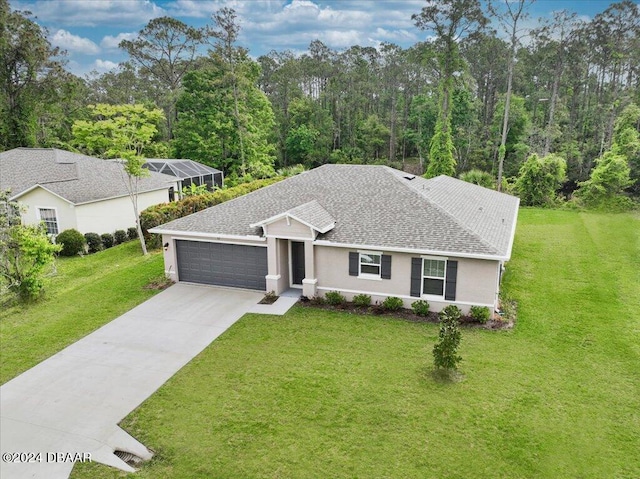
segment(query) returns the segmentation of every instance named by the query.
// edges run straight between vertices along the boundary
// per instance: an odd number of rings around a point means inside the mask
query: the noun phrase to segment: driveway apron
[[[118,427],[118,423],[251,308],[263,297],[261,293],[179,283],[162,292],[0,387],[0,448],[3,455],[0,467],[0,477],[16,479],[27,478],[67,479],[75,462],[92,460],[130,471],[134,470],[114,454],[115,450],[128,452],[145,459],[152,457],[147,448]]]

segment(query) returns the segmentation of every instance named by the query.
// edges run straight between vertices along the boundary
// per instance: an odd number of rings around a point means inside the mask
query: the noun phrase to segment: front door
[[[292,285],[302,285],[302,281],[305,277],[305,263],[304,242],[291,241],[291,258],[292,280]]]

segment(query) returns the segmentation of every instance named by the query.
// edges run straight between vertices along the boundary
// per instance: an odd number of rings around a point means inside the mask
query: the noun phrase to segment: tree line
[[[222,169],[233,182],[273,176],[276,169],[301,164],[309,168],[328,162],[386,164],[422,175],[481,173],[498,187],[518,192],[516,179],[526,171],[553,170],[567,194],[591,181],[595,169],[610,168],[599,175],[621,174],[618,190],[640,195],[640,107],[640,10],[631,0],[613,3],[587,23],[570,11],[558,11],[531,30],[523,29],[533,0],[490,2],[483,9],[478,0],[447,0],[429,3],[412,17],[415,25],[430,39],[405,48],[386,42],[377,48],[357,46],[335,51],[316,39],[304,55],[275,50],[254,60],[236,43],[241,26],[233,10],[225,7],[214,14],[209,25],[197,30],[172,17],[153,18],[139,33],[138,38],[119,44],[130,58],[116,69],[81,79],[65,70],[64,54],[47,42],[46,33],[27,13],[11,11],[6,0],[0,0],[0,96],[0,149],[22,146],[60,147],[87,151],[73,127],[79,122],[96,120],[91,104],[142,105],[165,113],[155,123],[157,133],[141,154],[147,157],[185,157]]]

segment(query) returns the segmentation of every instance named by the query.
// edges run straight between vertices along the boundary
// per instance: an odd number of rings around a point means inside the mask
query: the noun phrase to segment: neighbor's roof
[[[13,199],[38,185],[74,204],[80,204],[127,195],[126,179],[121,162],[109,161],[57,149],[33,148],[18,148],[0,153],[0,189],[5,190],[10,189]],[[169,188],[175,179],[167,175],[151,172],[151,176],[143,178],[139,181],[139,192],[143,192]]]
[[[187,159],[147,159],[145,164],[143,166],[147,167],[150,171],[154,171],[174,176],[180,179],[184,179],[208,175],[222,174],[221,171],[203,164]]]
[[[260,224],[267,219],[301,208],[314,201],[335,221],[336,227],[316,238],[324,244],[374,246],[384,248],[501,259],[507,259],[510,255],[519,203],[517,198],[456,179],[443,176],[427,180],[384,166],[352,165],[324,165],[246,195],[155,228],[153,232],[170,233],[245,236],[261,236]]]

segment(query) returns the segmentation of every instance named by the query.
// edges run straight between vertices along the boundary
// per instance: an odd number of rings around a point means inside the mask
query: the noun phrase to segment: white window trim
[[[46,221],[41,218],[41,212],[40,214],[41,209],[46,210],[53,210],[55,215],[56,227],[58,232],[54,234],[46,232],[53,236],[55,236],[60,233],[60,224],[58,211],[57,207],[51,206],[35,206],[36,213],[36,217],[39,224]]]
[[[362,250],[358,250],[359,257],[358,258],[358,278],[368,280],[377,280],[382,281],[381,275],[382,269],[382,252],[374,251]],[[363,273],[361,272],[362,262],[362,255],[369,255],[371,256],[376,255],[380,257],[380,261],[377,265],[379,268],[379,274]],[[368,263],[364,263],[370,265],[374,266],[377,264]]]
[[[422,260],[421,269],[421,298],[435,300],[444,300],[446,292],[446,282],[447,268],[448,258],[444,257],[428,256],[421,256]],[[439,261],[444,262],[444,273],[443,277],[425,276],[424,271],[424,261],[426,260]],[[442,295],[438,295],[428,294],[424,293],[424,279],[429,279],[442,280],[443,282]]]

